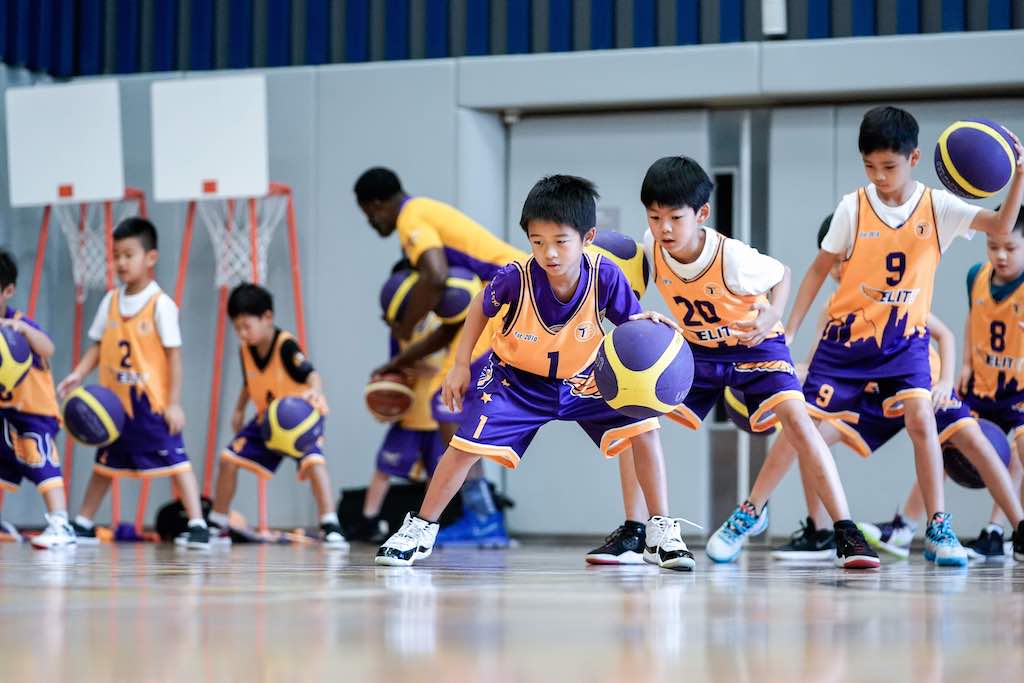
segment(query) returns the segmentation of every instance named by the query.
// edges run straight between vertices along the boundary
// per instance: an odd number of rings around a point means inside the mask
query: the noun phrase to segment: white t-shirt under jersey
[[[970,227],[981,208],[967,202],[944,190],[932,189],[932,199],[940,248],[944,252],[957,237],[972,239],[974,232]],[[858,216],[858,191],[843,196],[834,214],[828,231],[821,244],[821,248],[833,254],[841,254],[845,259],[851,253]],[[879,199],[877,189],[872,183],[866,187],[867,198],[878,217],[890,227],[898,227],[907,221],[917,206],[926,187],[923,183],[917,182],[915,190],[907,202],[898,206],[889,206]]]
[[[739,240],[726,239],[723,254],[726,286],[736,295],[758,295],[766,293],[782,281],[785,273],[785,266],[777,260],[760,252]],[[666,263],[679,277],[690,280],[696,277],[710,265],[716,254],[718,241],[714,237],[716,232],[711,228],[702,226],[706,232],[704,244],[701,254],[693,262],[684,264],[671,257],[668,253],[663,251]],[[653,269],[655,241],[649,229],[644,236],[644,247],[647,257]]]
[[[124,285],[119,287],[119,312],[124,317],[129,317],[139,313],[152,296],[158,296],[155,312],[155,325],[164,348],[176,348],[182,346],[181,338],[178,307],[168,295],[164,293],[156,282],[152,281],[142,290],[135,294],[127,294]],[[108,291],[100,303],[88,333],[91,340],[101,342],[109,315],[112,293]]]

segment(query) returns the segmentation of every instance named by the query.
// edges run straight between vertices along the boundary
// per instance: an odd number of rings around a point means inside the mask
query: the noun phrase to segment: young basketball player
[[[449,266],[462,266],[474,272],[483,283],[489,281],[500,268],[525,254],[499,239],[459,210],[443,202],[429,198],[408,195],[395,172],[385,168],[376,167],[367,170],[357,180],[354,187],[357,202],[372,227],[381,237],[386,238],[397,231],[405,256],[420,275],[410,291],[402,318],[391,325],[398,340],[408,340],[414,328],[440,301],[448,275]],[[496,506],[480,465],[471,471],[461,492],[465,516],[438,534],[438,544],[502,547],[509,543],[502,512]],[[453,365],[457,343],[453,343],[435,383],[435,397],[432,409],[446,447],[461,422],[462,414],[449,412],[440,399],[440,383]],[[473,358],[484,356],[486,351],[485,339]]]
[[[866,113],[860,127],[859,145],[869,185],[842,198],[820,249],[798,291],[787,329],[795,335],[829,272],[838,263],[842,264],[839,286],[828,302],[828,321],[812,360],[804,389],[810,412],[820,419],[858,421],[857,409],[867,382],[877,382],[885,416],[902,417],[914,446],[917,475],[929,518],[925,543],[925,558],[943,565],[964,566],[968,557],[953,532],[949,513],[945,511],[940,448],[932,403],[927,321],[936,271],[942,252],[959,236],[970,237],[976,229],[1001,238],[1009,233],[1024,193],[1024,177],[1018,167],[999,213],[973,206],[944,191],[928,189],[911,175],[920,158],[917,121],[906,111],[893,107],[877,107]]]
[[[62,399],[98,367],[100,383],[118,395],[128,417],[118,441],[97,451],[96,461],[80,510],[72,525],[80,543],[97,543],[93,518],[115,476],[146,478],[172,476],[189,519],[187,535],[180,540],[191,549],[209,548],[209,531],[202,515],[197,484],[181,436],[186,419],[181,406],[182,367],[181,342],[177,305],[162,291],[151,275],[158,259],[156,227],[146,219],[135,217],[123,220],[113,231],[113,266],[122,286],[108,292],[101,303],[88,333],[94,344],[86,351],[76,368],[58,385],[57,393]]]
[[[577,421],[606,454],[614,454],[629,442],[632,446],[637,474],[652,517],[647,521],[645,559],[668,569],[692,569],[695,561],[680,537],[679,520],[667,518],[667,495],[657,419],[635,420],[613,410],[598,397],[591,364],[603,336],[602,317],[617,325],[639,316],[663,321],[657,313],[643,313],[626,277],[613,262],[583,253],[595,234],[597,191],[588,180],[570,176],[550,176],[539,181],[529,193],[523,208],[520,224],[529,237],[533,254],[500,270],[472,304],[454,366],[445,381],[444,396],[448,404],[460,405],[470,383],[471,352],[490,319],[505,310],[501,329],[493,336],[491,361],[476,381],[476,391],[464,406],[466,418],[439,464],[418,514],[408,514],[404,526],[379,549],[375,562],[385,565],[409,565],[431,554],[437,529],[436,519],[458,489],[471,466],[485,456],[512,470],[518,466],[539,427],[553,420]]]
[[[754,431],[765,431],[779,422],[795,444],[837,528],[836,565],[848,568],[874,568],[880,563],[852,520],[831,454],[807,414],[780,320],[789,288],[789,270],[774,258],[761,254],[741,242],[723,236],[704,225],[710,214],[709,198],[714,185],[700,165],[688,157],[662,157],[649,168],[641,189],[641,200],[646,209],[649,229],[644,239],[656,286],[676,317],[694,354],[694,385],[672,418],[691,429],[697,429],[728,385],[743,392]],[[767,524],[766,506],[770,492],[756,488],[709,540],[705,552],[715,563],[735,560],[748,533],[759,533]]]
[[[227,311],[241,344],[240,353],[243,381],[232,417],[232,428],[237,434],[220,456],[215,498],[209,518],[220,540],[229,542],[229,511],[236,489],[239,466],[247,469],[268,480],[287,456],[267,449],[263,436],[263,423],[269,403],[278,398],[299,396],[326,415],[327,410],[320,375],[316,372],[292,334],[275,326],[272,294],[259,285],[244,282],[233,289],[228,298]],[[299,480],[308,480],[318,508],[321,540],[327,548],[346,549],[348,544],[341,530],[320,440],[295,461]],[[250,400],[256,408],[256,415],[247,422],[246,412]]]
[[[32,352],[32,364],[25,378],[13,389],[0,393],[0,415],[3,431],[0,441],[0,487],[15,492],[23,478],[32,482],[42,496],[47,510],[45,531],[31,540],[33,546],[44,549],[75,544],[76,538],[68,519],[66,498],[56,441],[59,424],[59,413],[50,366],[54,345],[45,331],[33,320],[8,305],[15,292],[18,273],[16,262],[6,249],[0,249],[0,324],[24,336]]]

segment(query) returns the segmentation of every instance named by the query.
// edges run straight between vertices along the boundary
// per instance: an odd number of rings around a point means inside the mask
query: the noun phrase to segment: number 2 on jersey
[[[123,354],[121,361],[121,368],[132,368],[131,359],[131,344],[126,340],[122,340],[118,342],[118,347],[122,350]]]
[[[683,318],[683,325],[691,327],[700,326],[704,324],[713,324],[721,321],[712,302],[703,300],[694,300],[693,302],[677,295],[673,300],[676,304],[685,307],[686,312]],[[703,323],[694,319],[695,313],[703,319]]]

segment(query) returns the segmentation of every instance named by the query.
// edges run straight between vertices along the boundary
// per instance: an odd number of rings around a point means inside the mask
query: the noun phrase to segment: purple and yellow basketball
[[[951,445],[944,445],[943,450],[944,467],[947,474],[954,482],[966,488],[973,489],[985,488],[985,484],[977,470],[960,451]],[[1005,433],[995,424],[987,420],[979,419],[978,421],[984,435],[992,445],[1003,464],[1009,467],[1011,455],[1011,449]]]
[[[11,328],[3,325],[0,329],[0,391],[7,392],[19,384],[26,376],[32,364],[32,354],[31,349],[25,337]]]
[[[81,386],[71,392],[64,401],[62,411],[64,426],[76,441],[86,446],[100,448],[109,445],[119,438],[125,423],[126,415],[120,399],[112,390],[100,385]]]
[[[629,281],[632,289],[638,298],[642,298],[649,282],[650,266],[643,247],[632,238],[615,231],[599,229],[593,242],[585,249],[592,254],[600,254],[616,263],[624,273]]]
[[[767,435],[772,435],[778,431],[779,425],[777,424],[766,430],[758,432],[753,431],[750,421],[750,413],[745,401],[744,395],[741,391],[726,387],[724,391],[723,400],[726,414],[732,423],[740,429],[750,434]]]
[[[322,413],[306,400],[296,396],[291,396],[273,400],[268,407],[263,422],[263,437],[267,448],[281,454],[296,458],[300,458],[320,442],[324,432],[324,422]]]
[[[983,198],[991,196],[1004,188],[1013,175],[1016,166],[1017,156],[1014,143],[1003,126],[990,120],[981,118],[955,121],[940,136],[935,147],[934,162],[937,177],[949,191],[964,198]]]
[[[693,357],[688,345],[681,335],[668,325],[644,319],[628,322],[618,327],[605,337],[599,350],[595,364],[595,378],[602,396],[609,406],[631,417],[646,418],[668,413],[681,403],[688,393],[692,384],[694,371]]]
[[[461,322],[467,315],[470,303],[475,295],[481,290],[482,285],[476,274],[465,268],[451,265],[441,298],[433,310],[445,324]],[[419,274],[415,270],[404,269],[393,273],[385,283],[380,292],[380,303],[385,319],[389,322],[399,321],[404,313],[409,294],[419,279]]]

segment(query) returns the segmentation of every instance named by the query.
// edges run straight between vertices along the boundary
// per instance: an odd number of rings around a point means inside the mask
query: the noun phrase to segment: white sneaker
[[[439,529],[439,525],[420,518],[411,513],[407,513],[402,527],[383,544],[379,547],[374,564],[386,566],[410,566],[416,561],[430,556]]]
[[[739,555],[745,540],[748,536],[760,534],[766,530],[768,523],[767,505],[758,517],[753,503],[746,501],[736,508],[727,520],[709,539],[705,549],[707,556],[716,563],[726,563],[733,562]]]
[[[687,571],[695,569],[695,559],[681,538],[680,519],[654,516],[648,520],[645,530],[645,544],[643,556],[644,561],[651,564],[655,564],[663,568]]]
[[[48,525],[44,531],[31,539],[32,546],[39,549],[46,549],[76,545],[76,536],[66,516],[46,514],[46,518]]]

